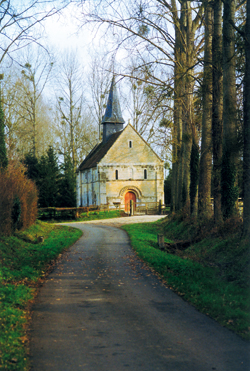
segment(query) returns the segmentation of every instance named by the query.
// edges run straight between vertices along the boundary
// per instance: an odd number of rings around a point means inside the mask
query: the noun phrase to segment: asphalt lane
[[[80,370],[93,371],[121,371],[125,370],[146,371],[166,370],[171,371],[250,371],[250,344],[244,341],[206,316],[201,314],[166,287],[147,268],[144,264],[137,259],[130,246],[127,234],[122,230],[113,226],[81,223],[76,223],[75,226],[83,230],[83,236],[67,253],[63,254],[55,268],[44,284],[34,304],[32,322],[30,330],[31,339],[30,348],[31,371],[76,371]]]

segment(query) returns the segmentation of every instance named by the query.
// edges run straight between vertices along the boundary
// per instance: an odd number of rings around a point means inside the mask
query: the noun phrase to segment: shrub
[[[28,179],[25,174],[25,168],[19,163],[13,162],[9,164],[8,169],[0,169],[0,234],[11,235],[12,231],[16,229],[25,229],[32,225],[35,221],[37,216],[37,190],[34,182]]]

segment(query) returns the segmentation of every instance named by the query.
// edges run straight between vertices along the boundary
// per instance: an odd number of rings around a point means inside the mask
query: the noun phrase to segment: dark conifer
[[[64,163],[62,166],[62,173],[63,171],[59,184],[59,205],[62,207],[75,207],[76,205],[76,179],[73,162],[71,158],[69,153],[65,154]]]

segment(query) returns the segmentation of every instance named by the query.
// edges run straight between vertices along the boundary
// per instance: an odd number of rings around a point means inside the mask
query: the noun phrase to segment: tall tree
[[[197,152],[198,146],[198,141],[196,128],[194,122],[193,96],[194,88],[194,68],[197,63],[197,56],[200,50],[200,46],[199,42],[195,41],[195,35],[200,23],[203,10],[203,6],[200,7],[195,17],[190,2],[184,0],[181,4],[180,17],[177,16],[178,13],[175,1],[172,1],[172,15],[174,20],[176,37],[175,38],[175,88],[174,129],[174,148],[173,186],[172,193],[174,202],[173,209],[180,209],[185,206],[187,212],[190,213],[190,207],[194,210],[194,205],[190,206],[190,185],[192,189],[192,202],[196,200],[197,182],[190,184],[190,166],[192,146]],[[197,174],[191,179],[193,180],[197,178]]]
[[[246,63],[246,67],[244,87],[244,151],[243,158],[244,184],[244,198],[243,221],[243,231],[245,236],[250,236],[250,1],[247,0],[247,17],[245,29],[245,47]]]
[[[222,150],[223,108],[223,84],[222,61],[222,0],[218,0],[213,3],[214,21],[214,26],[212,46],[213,81],[213,100],[212,123],[213,152],[213,186],[214,208],[214,218],[215,222],[219,222],[222,220],[221,199],[221,172],[222,154]]]
[[[40,99],[50,76],[51,71],[53,66],[53,63],[48,55],[46,54],[49,58],[46,59],[44,55],[41,51],[37,50],[37,54],[35,58],[31,57],[34,61],[34,66],[31,65],[30,57],[28,54],[28,59],[23,68],[21,72],[24,80],[24,84],[20,83],[19,88],[22,92],[22,95],[19,104],[22,108],[24,113],[24,119],[30,123],[32,127],[32,149],[34,157],[38,156],[37,155],[37,142],[38,120],[37,116],[38,106],[38,102]]]
[[[4,68],[5,76],[3,84],[3,89],[2,100],[5,117],[6,133],[6,140],[7,152],[9,159],[20,159],[28,152],[34,149],[34,138],[33,134],[34,128],[33,119],[35,115],[36,139],[36,154],[38,157],[45,153],[49,145],[53,143],[51,110],[51,106],[46,101],[43,94],[38,97],[41,85],[37,83],[37,92],[35,105],[32,99],[33,95],[30,83],[22,74],[20,68],[12,66],[12,68]],[[36,74],[36,82],[38,82],[37,78]]]
[[[69,153],[65,153],[67,154],[64,157],[64,162],[61,166],[61,169],[62,173],[59,181],[58,200],[58,206],[65,207],[74,207],[76,204],[76,174],[73,165],[71,157]]]
[[[37,186],[39,190],[39,207],[52,207],[57,206],[58,200],[59,186],[59,182],[60,174],[57,156],[53,148],[49,147],[46,154],[39,159],[38,164],[38,177],[36,181]]]
[[[61,152],[64,156],[68,151],[71,155],[73,165],[75,169],[77,164],[82,158],[84,154],[86,155],[96,142],[96,129],[91,124],[89,119],[90,115],[85,97],[84,96],[83,72],[75,52],[70,52],[63,57],[60,66],[60,70],[57,77],[58,84],[56,88],[56,93],[58,98],[57,103],[57,115],[56,119],[58,129],[57,133],[62,139],[59,144]]]
[[[1,88],[0,90],[0,168],[6,168],[8,164],[8,160],[6,151],[5,132],[4,113],[2,107]],[[3,77],[3,76],[1,74],[0,79],[1,81]]]
[[[205,1],[205,19],[204,23],[205,29],[204,58],[203,83],[203,89],[202,100],[203,104],[202,121],[202,133],[201,150],[200,163],[199,186],[199,203],[198,208],[200,214],[208,213],[210,209],[211,199],[211,185],[212,163],[212,91],[213,88],[212,83],[212,43],[213,21],[212,7],[210,1]]]
[[[223,147],[222,170],[222,207],[224,219],[230,217],[233,213],[238,196],[237,179],[238,144],[237,131],[236,91],[235,76],[235,32],[234,25],[236,6],[236,0],[225,0],[224,3],[223,28]]]

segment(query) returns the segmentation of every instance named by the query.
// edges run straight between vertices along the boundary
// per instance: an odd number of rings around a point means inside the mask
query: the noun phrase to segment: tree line
[[[161,124],[170,126],[172,135],[172,195],[171,206],[173,212],[181,210],[187,215],[205,217],[211,215],[211,196],[213,196],[213,214],[215,222],[220,222],[233,216],[236,212],[239,189],[239,174],[243,165],[244,233],[249,233],[250,226],[249,187],[250,172],[249,153],[249,41],[249,1],[235,0],[198,1],[172,0],[123,1],[117,2],[106,0],[97,3],[89,1],[92,6],[88,13],[82,11],[82,21],[103,27],[107,32],[112,31],[115,36],[113,43],[125,49],[133,55],[137,62],[135,70],[144,72],[144,81],[150,82],[155,96],[155,105],[164,107],[165,112],[172,110],[172,120],[164,118]]]
[[[46,153],[39,158],[35,157],[33,153],[27,153],[22,161],[26,168],[26,176],[34,181],[38,189],[38,203],[40,208],[53,207],[75,207],[76,203],[76,180],[75,171],[70,153],[65,155],[63,163],[60,163],[57,155],[53,147],[49,147]]]

